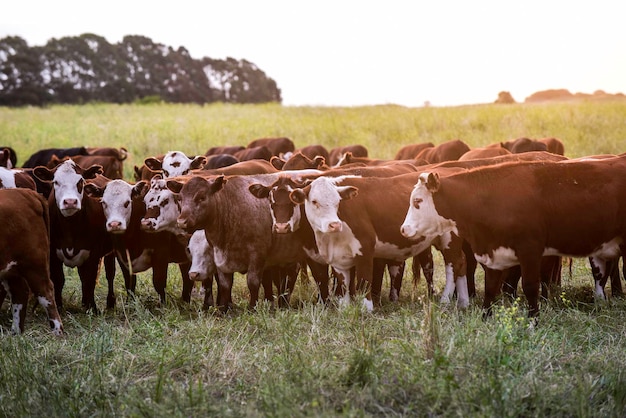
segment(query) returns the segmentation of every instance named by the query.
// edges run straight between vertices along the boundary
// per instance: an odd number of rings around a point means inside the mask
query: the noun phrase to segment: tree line
[[[276,83],[254,64],[244,59],[238,60],[230,57],[223,60],[210,58],[194,59],[184,47],[175,48],[154,42],[146,36],[125,36],[121,42],[112,44],[102,37],[94,34],[84,34],[76,37],[52,38],[43,46],[29,46],[22,37],[11,36],[0,39],[0,105],[11,106],[35,105],[42,106],[55,103],[71,104],[93,102],[129,103],[139,101],[162,101],[176,103],[196,103],[201,104],[215,102],[248,103],[282,102],[281,92]]]

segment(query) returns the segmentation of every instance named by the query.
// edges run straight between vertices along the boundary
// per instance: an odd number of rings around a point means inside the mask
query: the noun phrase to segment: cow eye
[[[102,207],[105,209],[106,209],[108,205],[107,204],[105,201],[100,202],[102,203]]]
[[[165,170],[163,170],[163,173],[165,177],[169,177],[169,171]]]
[[[423,202],[423,199],[419,198],[415,198],[413,201],[413,206],[417,209],[419,209],[419,204]]]
[[[164,207],[169,203],[169,199],[164,199],[161,203],[160,201],[160,206],[163,207]]]
[[[129,204],[130,206],[130,201],[126,201],[123,206],[125,207],[123,208],[128,208]]]
[[[189,173],[189,169],[185,170],[184,170],[182,174],[185,175]]]
[[[312,200],[311,203],[316,207],[320,206],[319,205],[317,200]]]

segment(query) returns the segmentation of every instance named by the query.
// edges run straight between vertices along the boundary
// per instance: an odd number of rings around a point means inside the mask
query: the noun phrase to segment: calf
[[[541,257],[551,255],[562,255],[578,257],[593,257],[603,275],[596,283],[596,291],[599,297],[604,297],[603,285],[607,278],[606,261],[624,253],[626,230],[626,156],[596,161],[570,161],[554,163],[514,163],[482,168],[441,178],[436,172],[422,173],[411,194],[409,208],[401,230],[406,237],[418,238],[426,236],[456,233],[469,241],[478,261],[486,267],[486,274],[484,307],[488,315],[494,299],[501,289],[501,277],[493,270],[501,270],[519,264],[521,268],[522,286],[529,305],[529,317],[535,317],[539,314],[538,298],[539,294]]]
[[[107,309],[115,306],[115,297],[113,283],[115,272],[115,259],[111,240],[105,229],[105,218],[101,205],[83,194],[86,180],[102,184],[109,180],[102,177],[95,177],[103,170],[99,165],[83,169],[71,159],[64,161],[53,169],[42,166],[34,168],[34,174],[42,181],[54,184],[48,200],[51,226],[50,231],[50,267],[51,279],[54,284],[56,305],[61,308],[63,304],[62,295],[65,279],[62,266],[77,267],[82,285],[82,306],[88,310],[98,311],[94,294],[100,262],[104,258],[108,286]]]
[[[33,292],[39,303],[46,311],[54,335],[63,335],[63,325],[55,302],[53,285],[50,279],[49,260],[49,235],[50,229],[48,209],[45,199],[32,190],[22,189],[0,190],[0,218],[3,222],[2,237],[3,244],[0,251],[0,282],[5,290],[10,294],[13,314],[12,332],[18,334],[23,332],[29,291]]]

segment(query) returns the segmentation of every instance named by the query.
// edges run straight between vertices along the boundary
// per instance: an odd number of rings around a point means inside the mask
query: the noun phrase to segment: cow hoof
[[[373,301],[366,298],[364,298],[363,301],[363,307],[365,311],[369,312],[373,312]]]

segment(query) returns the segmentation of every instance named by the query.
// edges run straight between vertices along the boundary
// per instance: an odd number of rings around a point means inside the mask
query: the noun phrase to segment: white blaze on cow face
[[[191,261],[191,265],[189,271],[189,278],[195,281],[203,281],[207,279],[215,273],[215,265],[213,259],[213,248],[207,241],[204,230],[198,230],[193,233],[189,241],[187,248],[189,257]]]
[[[117,179],[109,182],[104,190],[101,200],[101,202],[106,220],[106,228],[108,232],[117,233],[122,233],[126,231],[127,227],[130,222],[132,210],[132,203],[131,198],[132,186],[124,181]]]
[[[144,197],[144,202],[146,206],[146,214],[141,223],[142,229],[152,232],[167,231],[180,234],[181,230],[177,225],[177,219],[180,214],[180,209],[179,198],[167,188],[166,183],[167,180],[163,179],[159,176],[155,176],[151,181],[149,190]]]
[[[418,177],[420,178],[411,193],[409,207],[404,221],[400,229],[402,235],[409,239],[418,239],[424,237],[434,238],[449,232],[452,232],[458,235],[456,224],[453,220],[444,218],[438,213],[433,200],[433,193],[436,192],[436,186],[433,186],[433,181],[438,181],[438,177],[432,177],[433,175],[429,173],[424,173]]]
[[[54,188],[56,203],[62,215],[66,217],[71,216],[80,211],[82,207],[82,203],[84,184],[84,180],[81,174],[79,174],[76,164],[73,160],[66,160],[58,166],[55,171],[52,184]]]
[[[347,199],[356,196],[357,189],[350,186],[337,186],[338,182],[342,181],[345,177],[328,178],[330,177],[319,177],[310,184],[310,188],[308,196],[305,202],[305,212],[310,224],[314,231],[325,233],[341,232],[344,223],[338,216],[339,203],[343,199]]]
[[[15,171],[11,169],[3,167],[0,167],[0,188],[16,188],[15,177]]]

